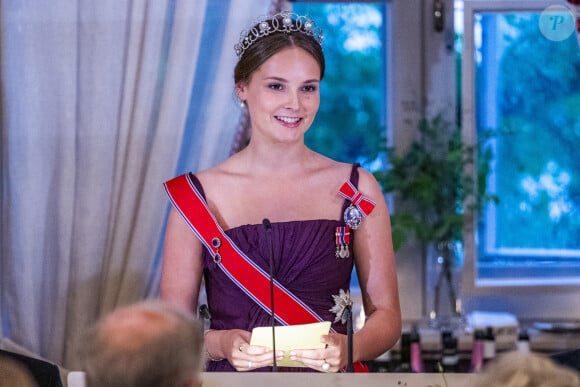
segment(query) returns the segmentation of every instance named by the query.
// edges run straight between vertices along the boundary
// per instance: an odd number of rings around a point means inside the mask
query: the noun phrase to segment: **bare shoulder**
[[[324,175],[328,175],[329,178],[343,180],[347,179],[350,175],[352,168],[352,164],[341,162],[328,158],[324,156],[320,156],[320,158],[316,164],[316,168],[314,168],[315,173],[320,173]]]
[[[362,167],[359,167],[359,189],[363,190],[376,193],[377,192],[382,192],[381,188],[376,179],[373,173],[367,170]]]
[[[224,182],[230,180],[236,176],[236,172],[232,167],[235,163],[232,162],[230,158],[212,167],[195,173],[196,176],[200,181],[204,189],[210,189],[213,187],[218,187],[223,186]]]

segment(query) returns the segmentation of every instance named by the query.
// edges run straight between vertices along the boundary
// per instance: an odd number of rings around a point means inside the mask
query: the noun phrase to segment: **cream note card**
[[[275,326],[275,333],[276,351],[284,350],[285,354],[283,359],[277,362],[277,366],[288,367],[305,367],[301,362],[290,360],[290,351],[294,349],[315,349],[324,348],[325,344],[320,341],[321,336],[329,333],[331,323],[327,321],[315,323],[286,326]],[[272,348],[272,327],[257,327],[252,330],[250,345],[257,345]]]

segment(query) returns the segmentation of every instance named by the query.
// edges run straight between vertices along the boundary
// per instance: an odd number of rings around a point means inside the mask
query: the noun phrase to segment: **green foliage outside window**
[[[580,249],[580,153],[578,149],[580,142],[580,51],[574,34],[564,41],[549,40],[538,31],[538,14],[508,15],[503,16],[493,15],[496,23],[502,23],[503,34],[496,44],[501,45],[501,53],[497,89],[498,111],[496,180],[498,194],[503,198],[497,209],[497,227],[495,234],[497,247],[564,249]],[[490,53],[489,61],[496,61],[494,53]]]

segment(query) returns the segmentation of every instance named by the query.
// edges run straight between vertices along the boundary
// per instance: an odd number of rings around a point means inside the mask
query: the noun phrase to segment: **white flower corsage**
[[[334,302],[334,306],[329,310],[335,314],[335,318],[334,323],[341,321],[344,325],[347,321],[348,314],[344,313],[347,307],[352,310],[353,303],[350,297],[350,291],[348,290],[345,291],[341,288],[338,295],[332,295]]]

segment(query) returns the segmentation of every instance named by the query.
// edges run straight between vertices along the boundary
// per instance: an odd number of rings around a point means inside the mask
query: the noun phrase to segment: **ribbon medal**
[[[348,206],[344,212],[343,217],[344,222],[355,231],[360,225],[363,217],[368,216],[373,210],[375,206],[375,202],[360,193],[349,180],[340,187],[339,194],[345,198],[351,201],[351,205]]]
[[[348,258],[350,254],[348,246],[350,241],[350,226],[337,226],[335,234],[336,248],[336,252],[335,254],[337,258],[344,258],[342,259]]]

